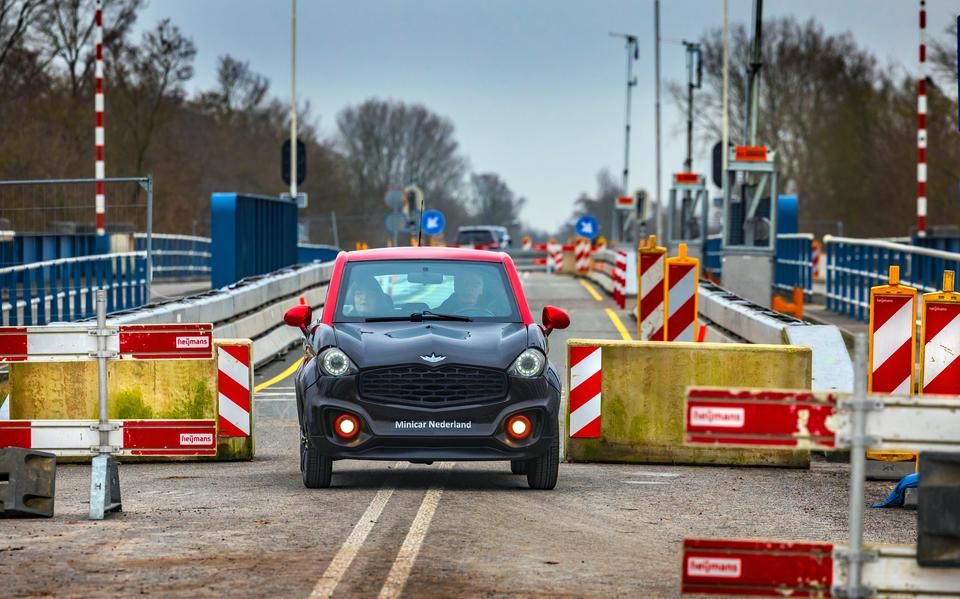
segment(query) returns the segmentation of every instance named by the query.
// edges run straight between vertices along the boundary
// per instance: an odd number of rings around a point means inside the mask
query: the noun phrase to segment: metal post
[[[117,463],[112,455],[113,449],[110,443],[110,426],[108,410],[107,361],[114,355],[108,348],[108,338],[113,334],[106,326],[106,298],[104,289],[96,289],[96,307],[97,323],[95,332],[96,338],[96,357],[98,369],[98,444],[96,448],[97,455],[92,459],[89,510],[89,520],[102,520],[107,512],[122,510]]]
[[[290,196],[292,201],[297,202],[297,111],[296,86],[296,0],[292,0],[291,35],[291,111],[290,134],[290,164],[291,168],[290,179]]]
[[[867,338],[865,333],[858,333],[855,337],[854,348],[855,358],[854,363],[855,367],[854,390],[851,406],[852,410],[852,437],[850,447],[849,533],[848,550],[848,569],[847,597],[861,597],[863,590],[861,586],[863,555],[863,530],[866,447],[865,443],[867,400]]]
[[[723,13],[722,90],[722,147],[721,151],[722,159],[722,195],[724,199],[722,219],[721,238],[721,250],[727,243],[729,205],[729,195],[730,177],[728,171],[729,149],[729,35],[728,16],[729,0],[724,0]]]
[[[633,60],[637,57],[638,50],[637,39],[635,35],[611,33],[612,36],[625,38],[627,55],[627,75],[625,121],[624,166],[622,176],[622,193],[626,195],[629,185],[629,154],[632,88],[637,82],[632,73]],[[620,235],[620,230],[617,204],[615,198],[611,208],[611,241],[618,242]]]
[[[146,220],[147,246],[146,251],[147,255],[146,274],[146,295],[145,300],[147,304],[151,303],[152,297],[153,261],[154,248],[153,247],[153,181],[152,174],[147,176],[145,184],[147,195],[147,211]]]
[[[335,211],[331,211],[331,222],[333,238],[333,245],[338,248],[340,247],[339,241],[338,228],[336,219],[336,215]]]
[[[655,0],[654,6],[655,11],[655,124],[656,150],[655,154],[656,170],[656,198],[657,202],[656,231],[657,237],[664,240],[663,223],[663,207],[661,183],[661,127],[660,104],[660,0]]]
[[[754,22],[754,30],[752,44],[752,56],[748,81],[747,110],[745,123],[744,138],[749,145],[756,145],[759,102],[759,80],[762,63],[762,20],[763,0],[754,0],[753,10]]]

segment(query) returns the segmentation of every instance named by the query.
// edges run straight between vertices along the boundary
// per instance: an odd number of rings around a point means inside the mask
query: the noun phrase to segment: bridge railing
[[[154,234],[152,236],[153,248],[153,276],[155,280],[184,280],[209,278],[211,271],[211,238],[171,234]],[[134,233],[134,246],[136,251],[147,251],[147,233]]]
[[[93,290],[100,288],[107,290],[107,312],[118,312],[147,304],[147,252],[128,252],[67,258],[4,268],[0,268],[0,319],[4,326],[20,326],[41,325],[58,321],[71,321],[95,316]]]
[[[802,288],[805,294],[812,294],[812,249],[813,235],[808,233],[777,234],[774,286],[777,290],[791,292],[796,287]]]
[[[722,235],[719,234],[715,235],[710,235],[707,240],[705,255],[705,265],[706,271],[714,281],[720,281],[722,277]]]
[[[823,239],[827,258],[827,278],[826,301],[827,309],[864,321],[868,319],[870,286],[887,284],[889,267],[895,265],[899,266],[901,283],[918,289],[921,293],[936,291],[941,283],[942,274],[945,269],[957,270],[960,266],[960,253],[920,247],[883,240],[846,238],[826,235]]]

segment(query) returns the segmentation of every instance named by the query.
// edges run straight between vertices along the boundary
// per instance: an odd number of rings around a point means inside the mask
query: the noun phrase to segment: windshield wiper
[[[463,316],[443,314],[436,313],[429,310],[411,313],[407,316],[390,316],[366,318],[364,322],[393,322],[402,321],[421,322],[426,319],[429,320],[440,320],[464,322],[472,322],[471,318]]]

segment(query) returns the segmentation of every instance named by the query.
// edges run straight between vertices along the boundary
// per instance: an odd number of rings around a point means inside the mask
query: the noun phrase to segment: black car
[[[551,489],[556,485],[559,459],[559,415],[561,380],[547,357],[547,336],[553,328],[565,328],[570,323],[566,311],[548,305],[543,311],[543,327],[533,321],[512,261],[506,254],[475,250],[424,247],[357,251],[338,255],[320,321],[313,324],[309,306],[297,306],[288,311],[284,321],[304,331],[308,355],[297,372],[295,382],[301,435],[301,469],[305,486],[314,488],[330,486],[333,461],[340,459],[403,460],[419,463],[438,461],[510,460],[513,473],[526,475],[530,488]]]

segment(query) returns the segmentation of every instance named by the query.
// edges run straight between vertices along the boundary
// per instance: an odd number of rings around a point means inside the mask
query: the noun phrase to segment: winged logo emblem
[[[420,356],[421,359],[429,363],[438,363],[446,359],[448,357],[443,355],[438,355],[434,353],[429,354],[431,355],[424,355]]]

